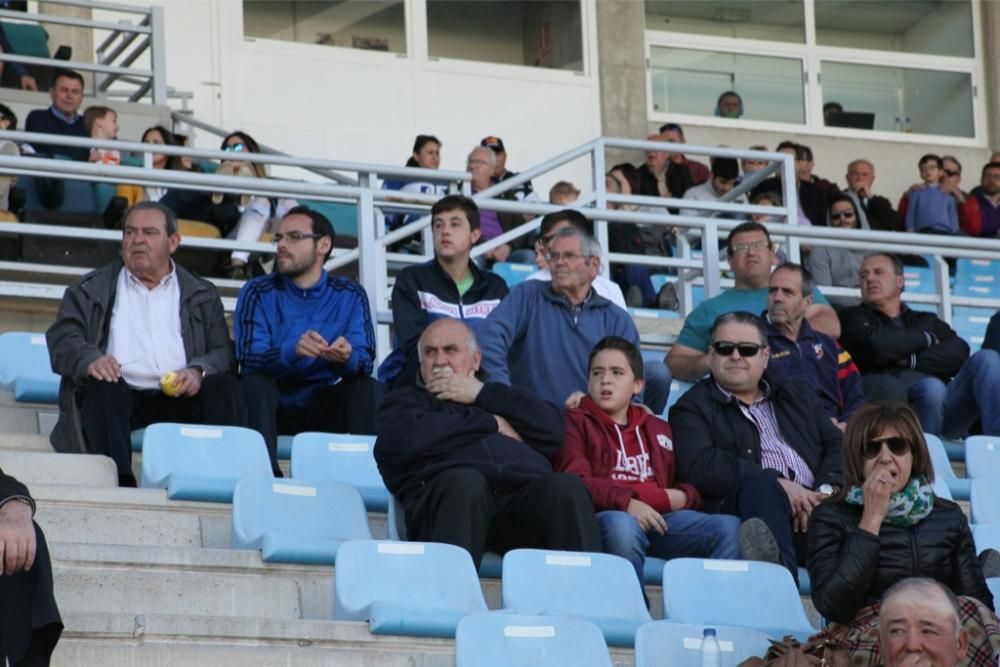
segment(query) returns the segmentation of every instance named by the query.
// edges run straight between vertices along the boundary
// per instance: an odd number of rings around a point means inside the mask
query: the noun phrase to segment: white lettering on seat
[[[328,451],[335,452],[365,452],[369,451],[370,447],[369,443],[339,442],[328,442]]]
[[[700,651],[702,642],[702,638],[698,637],[685,637],[683,640],[683,648],[690,650]],[[719,640],[718,643],[721,651],[726,652],[734,652],[734,645],[732,641]]]
[[[554,626],[504,626],[504,637],[523,638],[555,637],[556,634]]]
[[[220,439],[223,437],[223,433],[222,429],[210,429],[186,427],[181,427],[180,431],[182,436],[191,438],[208,439]]]
[[[30,337],[30,344],[42,346],[46,345],[45,337],[41,335],[34,335]]]
[[[316,497],[317,493],[317,489],[314,487],[291,485],[287,484],[276,483],[272,485],[272,492],[276,494],[309,497]]]
[[[744,561],[711,560],[707,559],[703,561],[703,569],[707,570],[744,572],[749,572],[749,563]]]
[[[425,545],[417,543],[403,543],[381,542],[377,546],[378,552],[385,554],[408,555],[423,555],[425,552]]]
[[[545,555],[545,565],[580,567],[592,567],[591,557],[587,556],[553,555]]]

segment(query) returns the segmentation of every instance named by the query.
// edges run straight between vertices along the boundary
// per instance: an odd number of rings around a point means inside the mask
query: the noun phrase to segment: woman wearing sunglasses
[[[994,569],[997,552],[979,561],[965,514],[956,503],[935,496],[932,487],[934,472],[924,436],[914,412],[904,403],[872,402],[858,409],[849,421],[843,438],[844,488],[813,511],[808,532],[809,568],[813,601],[818,611],[831,623],[821,634],[847,647],[852,655],[852,666],[878,663],[878,601],[893,584],[908,577],[926,577],[939,581],[959,596],[963,627],[970,631],[969,665],[996,665],[1000,644],[1000,628],[992,611],[993,600],[984,578],[984,567]]]
[[[859,272],[866,251],[830,246],[814,246],[805,261],[806,266],[812,274],[817,285],[858,288],[860,284]],[[861,219],[854,200],[846,195],[840,194],[832,198],[828,210],[828,226],[846,229],[858,229],[861,225]],[[856,305],[861,301],[858,296],[828,296],[829,301],[837,308]]]

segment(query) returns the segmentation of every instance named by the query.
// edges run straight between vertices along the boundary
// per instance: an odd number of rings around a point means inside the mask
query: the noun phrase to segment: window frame
[[[973,54],[971,58],[827,46],[817,45],[814,0],[803,0],[805,27],[805,42],[780,42],[645,29],[644,47],[648,120],[656,123],[677,122],[685,125],[794,133],[807,132],[811,135],[905,143],[921,143],[956,147],[979,148],[987,147],[986,124],[986,105],[982,57],[981,14],[979,3],[969,0],[972,12]],[[737,119],[726,119],[705,115],[679,114],[654,109],[652,78],[652,50],[658,46],[743,55],[756,55],[800,60],[803,64],[804,124]],[[830,127],[823,124],[822,66],[824,62],[963,73],[970,76],[973,112],[971,137]]]

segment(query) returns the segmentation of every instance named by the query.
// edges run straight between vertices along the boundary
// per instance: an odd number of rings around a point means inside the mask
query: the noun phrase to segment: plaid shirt
[[[813,472],[802,458],[782,437],[770,397],[771,391],[767,381],[761,381],[761,395],[749,406],[717,383],[718,388],[728,398],[735,400],[744,416],[755,425],[760,435],[761,451],[761,459],[760,464],[762,468],[775,470],[784,478],[794,481],[809,489],[814,488],[815,480]]]

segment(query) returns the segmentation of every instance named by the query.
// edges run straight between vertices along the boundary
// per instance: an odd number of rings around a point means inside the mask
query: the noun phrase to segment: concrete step
[[[20,451],[12,450],[0,450],[0,468],[7,474],[16,478],[30,488],[36,484],[52,484],[73,485],[77,487],[116,487],[118,478],[116,468],[112,460],[104,456],[84,454],[64,454]]]
[[[0,432],[0,451],[5,450],[30,451],[42,453],[56,453],[49,441],[48,436],[36,433]]]
[[[279,619],[190,617],[178,615],[80,614],[64,614],[66,629],[53,657],[53,667],[100,665],[107,667],[174,667],[178,665],[239,665],[247,667],[454,667],[454,644],[453,640],[369,634],[367,623]],[[609,652],[615,665],[633,664],[633,650],[614,648]]]

